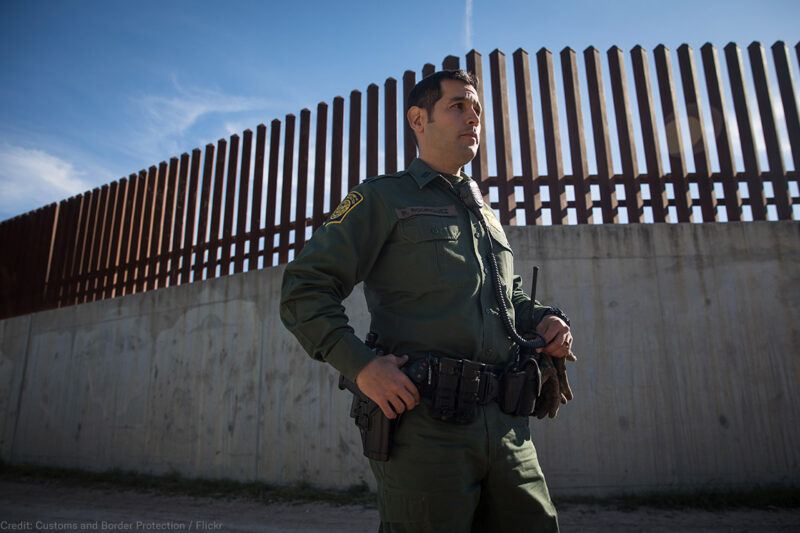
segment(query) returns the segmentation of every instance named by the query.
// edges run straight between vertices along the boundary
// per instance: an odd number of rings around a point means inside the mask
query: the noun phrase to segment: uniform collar
[[[421,189],[436,178],[441,177],[448,179],[443,174],[433,169],[426,163],[419,158],[415,158],[407,169],[407,171]],[[471,179],[462,169],[458,175],[463,179]]]

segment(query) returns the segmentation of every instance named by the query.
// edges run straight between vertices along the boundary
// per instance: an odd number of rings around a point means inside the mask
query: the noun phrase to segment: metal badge
[[[458,194],[461,199],[470,210],[479,211],[484,204],[483,197],[478,185],[474,180],[468,179],[461,183],[458,187]]]

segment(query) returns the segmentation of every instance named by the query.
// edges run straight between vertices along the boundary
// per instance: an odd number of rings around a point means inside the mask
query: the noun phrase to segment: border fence
[[[623,51],[615,46],[607,51],[605,72],[601,52],[592,46],[583,51],[583,70],[576,52],[568,47],[560,52],[560,79],[551,52],[543,47],[532,59],[522,48],[513,53],[513,101],[503,52],[496,50],[489,55],[489,76],[484,76],[483,56],[474,50],[466,55],[464,66],[456,56],[445,57],[442,68],[466,68],[480,79],[479,98],[490,97],[480,148],[470,170],[505,225],[705,222],[800,219],[800,124],[789,47],[779,40],[771,48],[772,70],[764,47],[756,41],[747,47],[750,75],[746,73],[741,49],[733,42],[724,47],[724,63],[710,42],[701,47],[702,75],[698,71],[693,49],[685,44],[676,49],[678,77],[673,73],[672,54],[663,44],[654,49],[655,83],[644,47],[632,48],[628,65]],[[417,153],[403,110],[418,73],[406,70],[401,80],[385,79],[382,100],[378,84],[367,87],[365,107],[360,90],[350,92],[346,125],[344,97],[317,104],[314,131],[310,109],[291,115],[219,141],[98,188],[0,223],[0,318],[120,296],[286,263],[299,251],[312,231],[321,225],[346,192],[367,176],[397,172],[399,158],[407,165]],[[536,136],[535,94],[539,94],[541,138]],[[423,78],[437,67],[426,63]],[[794,54],[800,66],[800,42]],[[569,159],[565,161],[563,143],[568,145]],[[777,83],[780,100],[771,95]],[[494,147],[495,159],[490,162],[489,147]],[[759,163],[766,153],[767,171]],[[629,66],[634,88],[629,90]],[[488,145],[487,129],[494,134]]]

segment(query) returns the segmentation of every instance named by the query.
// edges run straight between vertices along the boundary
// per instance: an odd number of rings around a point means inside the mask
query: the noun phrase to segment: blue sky
[[[483,54],[488,67],[488,54],[497,47],[509,56],[520,46],[533,55],[542,46],[556,52],[569,45],[579,52],[591,44],[603,51],[616,44],[626,52],[639,43],[649,51],[662,42],[672,50],[686,42],[696,50],[707,41],[721,48],[732,40],[744,47],[755,39],[768,46],[781,39],[793,48],[800,39],[800,0],[674,0],[670,2],[577,0],[545,1],[461,0],[316,2],[141,0],[1,0],[0,11],[0,221],[109,182],[218,139],[307,108],[314,110],[316,104],[392,77],[400,78],[406,69],[420,70],[427,61],[438,65],[448,53],[462,57],[473,47]],[[797,85],[797,57],[791,56]]]

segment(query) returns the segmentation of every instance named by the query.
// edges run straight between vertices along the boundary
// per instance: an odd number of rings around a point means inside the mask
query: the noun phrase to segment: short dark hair
[[[445,79],[449,79],[461,81],[478,89],[478,80],[470,73],[460,69],[458,70],[446,70],[438,71],[424,78],[416,84],[409,94],[408,99],[408,107],[406,111],[415,106],[425,109],[429,117],[432,115],[435,104],[441,97],[442,93],[441,86],[441,81]]]

